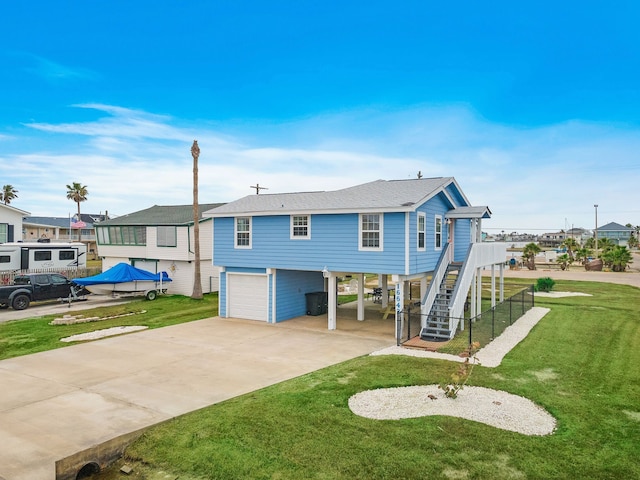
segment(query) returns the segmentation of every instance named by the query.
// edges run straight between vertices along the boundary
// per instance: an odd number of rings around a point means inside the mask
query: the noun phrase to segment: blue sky
[[[598,204],[598,222],[640,223],[640,34],[637,27],[640,4],[631,1],[499,2],[366,1],[119,1],[43,1],[4,2],[0,19],[0,185],[11,184],[20,192],[11,205],[36,215],[67,216],[77,208],[66,196],[66,185],[75,181],[87,186],[89,195],[81,211],[121,215],[157,204],[190,204],[192,174],[191,141],[199,139],[200,202],[227,202],[253,193],[249,186],[259,184],[269,188],[265,193],[337,189],[374,180],[440,176],[454,176],[473,205],[489,205],[494,217],[482,225],[486,231],[542,232],[574,227],[594,228],[594,204]]]

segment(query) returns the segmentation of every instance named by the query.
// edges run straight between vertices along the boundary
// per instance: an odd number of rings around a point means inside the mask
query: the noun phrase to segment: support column
[[[382,301],[381,305],[382,309],[386,309],[388,305],[389,292],[388,291],[388,277],[385,273],[381,277],[381,283],[380,285],[382,290],[381,301]]]
[[[478,311],[477,315],[481,317],[482,311],[482,302],[481,304],[482,296],[482,270],[481,268],[477,268],[476,278],[477,286],[476,290],[477,298],[477,305]]]
[[[357,321],[364,321],[364,284],[365,276],[362,272],[358,276],[358,288],[357,311]]]
[[[333,272],[330,272],[328,280],[328,290],[327,288],[328,296],[328,330],[336,330],[337,324],[336,320],[337,308],[337,278]]]
[[[404,286],[404,281],[398,279],[396,284],[395,297],[395,309],[396,331],[396,339],[398,346],[401,342],[401,335],[403,330],[404,324],[404,317],[403,311],[405,291]]]

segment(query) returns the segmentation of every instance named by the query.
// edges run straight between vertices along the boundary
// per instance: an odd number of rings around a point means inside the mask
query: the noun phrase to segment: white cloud
[[[230,201],[254,193],[249,187],[257,183],[270,189],[264,193],[336,189],[378,179],[414,178],[419,170],[425,176],[455,176],[468,198],[475,205],[489,205],[495,216],[483,224],[484,229],[515,231],[554,230],[572,226],[593,227],[593,203],[598,203],[602,220],[640,224],[640,196],[637,181],[640,165],[635,154],[640,146],[640,132],[621,126],[574,122],[534,129],[523,129],[489,123],[461,105],[448,108],[423,106],[403,111],[355,111],[293,121],[286,124],[192,125],[174,118],[121,107],[86,103],[78,106],[107,114],[93,121],[58,124],[31,123],[27,126],[40,145],[49,137],[52,143],[48,151],[30,151],[28,138],[16,143],[22,150],[0,155],[0,177],[20,190],[15,206],[39,215],[61,216],[76,206],[65,198],[65,184],[78,180],[89,188],[89,200],[82,205],[84,211],[124,214],[156,204],[187,204],[191,202],[192,160],[190,153],[191,142],[197,137],[202,152],[199,160],[200,198],[202,202]]]

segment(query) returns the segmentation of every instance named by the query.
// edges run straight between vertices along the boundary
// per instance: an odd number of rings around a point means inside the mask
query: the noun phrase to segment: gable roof
[[[598,231],[614,231],[631,232],[635,230],[633,229],[619,224],[615,222],[611,222],[607,224],[597,228]]]
[[[491,218],[491,211],[488,206],[478,206],[474,207],[470,206],[461,206],[453,209],[446,213],[445,218],[452,218]]]
[[[296,213],[324,213],[381,212],[401,212],[412,211],[432,197],[440,193],[445,195],[452,208],[456,206],[454,201],[445,189],[452,184],[466,202],[464,195],[453,177],[430,178],[399,180],[379,180],[339,190],[329,191],[250,195],[212,210],[205,212],[205,217],[222,217],[238,215],[276,215]]]
[[[26,211],[25,211],[4,203],[0,203],[0,208],[4,208],[14,212],[22,214],[24,217],[24,215],[28,215],[31,213]]]
[[[186,225],[193,224],[193,205],[184,205],[162,206],[155,205],[149,208],[128,214],[112,219],[100,222],[100,226],[126,226],[171,225]],[[211,203],[207,204],[199,204],[199,219],[203,220],[203,212],[216,208],[225,204],[219,203]]]

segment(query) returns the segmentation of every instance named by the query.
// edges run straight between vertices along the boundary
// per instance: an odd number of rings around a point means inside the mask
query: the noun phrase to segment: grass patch
[[[568,297],[560,299],[536,299],[536,305],[550,307],[551,311],[496,369],[477,366],[469,383],[521,395],[541,405],[558,419],[558,429],[552,436],[532,437],[453,417],[430,417],[393,421],[370,420],[353,415],[347,406],[350,395],[369,389],[438,383],[451,373],[451,362],[398,356],[359,357],[180,417],[146,431],[142,438],[127,449],[125,461],[144,479],[165,471],[173,478],[202,479],[387,479],[406,478],[503,479],[596,478],[601,479],[640,478],[636,446],[640,444],[640,369],[640,313],[637,308],[638,288],[609,284],[558,281],[557,290],[588,292],[594,297]],[[117,467],[99,478],[117,478]]]
[[[205,294],[203,300],[195,300],[185,296],[159,296],[156,300],[134,299],[124,304],[85,310],[78,312],[86,317],[105,317],[145,311],[144,313],[88,323],[81,323],[70,325],[49,325],[58,315],[48,315],[30,319],[16,320],[0,324],[0,360],[68,346],[79,342],[64,343],[59,340],[69,336],[117,326],[141,325],[156,328],[217,316],[218,312],[218,293]]]

